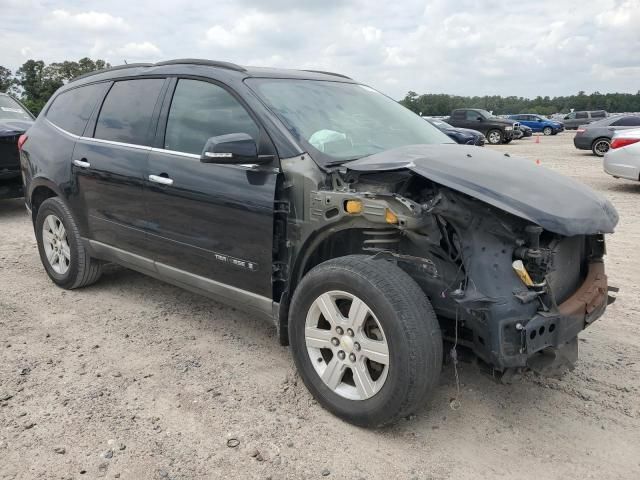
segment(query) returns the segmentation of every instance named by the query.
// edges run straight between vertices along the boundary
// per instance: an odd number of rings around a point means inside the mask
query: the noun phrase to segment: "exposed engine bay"
[[[427,295],[439,318],[444,339],[461,347],[492,374],[506,380],[526,367],[547,374],[556,374],[573,365],[577,357],[577,334],[603,314],[609,298],[603,259],[605,253],[604,234],[618,221],[614,208],[598,198],[591,200],[595,206],[581,205],[579,214],[589,215],[593,228],[581,222],[571,224],[560,216],[554,217],[553,204],[532,205],[524,202],[514,203],[514,208],[504,206],[509,199],[500,197],[485,185],[457,180],[462,187],[452,188],[429,178],[416,161],[379,163],[376,155],[368,158],[367,168],[358,161],[330,172],[325,186],[311,191],[310,221],[331,224],[331,230],[349,229],[342,241],[359,243],[362,252],[395,262],[411,275]],[[533,195],[523,191],[524,200]],[[480,191],[477,197],[466,192]]]

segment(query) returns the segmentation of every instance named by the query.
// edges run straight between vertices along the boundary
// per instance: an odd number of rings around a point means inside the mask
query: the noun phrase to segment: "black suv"
[[[19,146],[21,137],[29,127],[33,124],[34,118],[30,112],[21,103],[5,93],[0,93],[0,199],[17,198],[23,196],[23,183],[20,172]]]
[[[394,421],[418,408],[437,385],[446,344],[471,353],[496,376],[509,377],[528,367],[543,372],[573,364],[577,356],[577,334],[601,315],[607,304],[607,278],[604,272],[604,233],[612,233],[618,218],[612,204],[585,186],[525,160],[453,142],[432,125],[374,89],[343,76],[325,72],[246,68],[222,62],[179,60],[153,64],[128,65],[82,77],[61,88],[46,105],[21,148],[26,194],[42,262],[53,283],[70,290],[98,281],[104,261],[117,263],[185,288],[246,308],[274,321],[283,344],[289,343],[302,379],[321,404],[344,419],[359,425],[376,426]]]
[[[514,131],[519,128],[519,123],[512,120],[500,118],[483,109],[472,109],[466,108],[453,110],[449,118],[448,122],[451,126],[477,130],[483,133],[490,144],[496,145],[511,142],[514,138]]]

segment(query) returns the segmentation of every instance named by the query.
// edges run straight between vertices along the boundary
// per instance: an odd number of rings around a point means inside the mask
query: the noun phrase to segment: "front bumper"
[[[540,353],[562,348],[574,342],[578,334],[602,315],[606,309],[608,297],[608,283],[604,265],[601,261],[590,263],[586,278],[576,292],[554,309],[548,312],[539,311],[527,322],[519,322],[512,326],[505,325],[505,330],[512,327],[519,331],[519,337],[507,332],[501,339],[502,361],[500,367],[507,368],[533,367],[537,358]],[[518,349],[514,348],[514,340],[518,342]],[[507,355],[515,350],[519,352],[515,355]]]

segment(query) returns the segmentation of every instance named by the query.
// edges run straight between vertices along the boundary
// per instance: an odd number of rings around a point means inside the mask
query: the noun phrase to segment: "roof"
[[[149,74],[202,74],[216,72],[217,76],[237,77],[244,78],[251,77],[274,78],[288,78],[353,82],[349,77],[336,73],[317,70],[304,70],[258,67],[247,67],[228,62],[202,59],[186,59],[169,60],[156,63],[141,63],[121,65],[85,74],[75,78],[68,83],[85,83],[112,78],[135,76]]]

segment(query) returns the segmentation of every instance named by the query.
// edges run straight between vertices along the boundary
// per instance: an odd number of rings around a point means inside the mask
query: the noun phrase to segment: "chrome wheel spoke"
[[[358,298],[354,298],[352,301],[351,306],[349,311],[349,315],[348,319],[351,326],[354,330],[358,329],[362,327],[370,312],[368,307],[363,301]]]
[[[52,270],[58,274],[62,275],[66,273],[70,267],[71,249],[66,234],[66,230],[61,220],[55,215],[51,214],[46,217],[42,227],[42,244],[47,262]]]
[[[316,327],[306,327],[305,332],[305,339],[307,347],[320,348],[332,348],[331,339],[333,335],[332,330],[326,330],[320,329]]]
[[[63,242],[62,246],[61,251],[65,259],[70,260],[70,249],[69,245],[65,242]]]
[[[319,297],[316,301],[316,303],[323,315],[326,321],[330,323],[334,327],[342,322],[342,316],[339,311],[335,303],[335,301],[329,293],[325,293]]]
[[[376,386],[370,375],[365,362],[360,360],[352,369],[354,383],[358,392],[362,398],[368,398],[372,396],[376,393]]]
[[[341,382],[346,368],[346,365],[335,357],[327,364],[325,369],[321,376],[322,379],[327,386],[333,390],[335,390]]]
[[[54,241],[54,236],[51,232],[47,230],[43,230],[43,241],[50,245],[51,246],[53,245]]]
[[[55,233],[57,231],[56,218],[55,216],[51,215],[47,217],[45,224],[47,224],[48,228],[51,233]]]
[[[389,354],[388,347],[385,341],[374,340],[367,338],[362,338],[359,342],[361,346],[361,352],[362,356],[367,358],[372,361],[385,365],[389,365]]]

